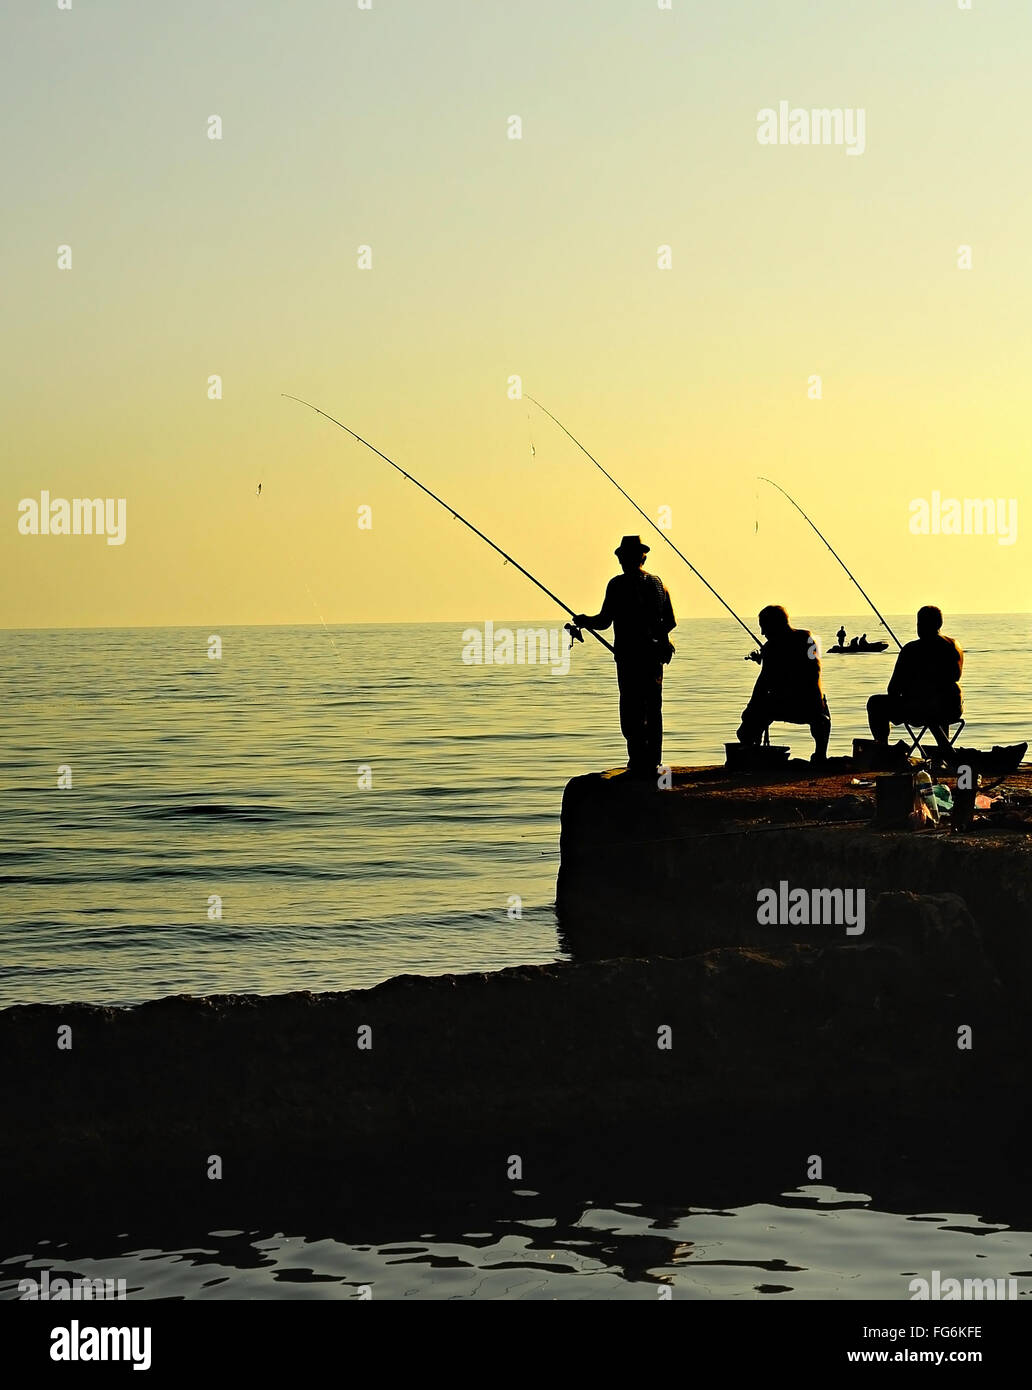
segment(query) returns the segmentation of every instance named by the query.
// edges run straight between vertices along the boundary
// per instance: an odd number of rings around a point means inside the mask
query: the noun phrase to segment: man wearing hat
[[[614,626],[614,643],[620,700],[620,724],[628,748],[628,770],[633,776],[653,777],[662,761],[662,692],[663,666],[671,660],[674,649],[667,635],[676,625],[669,594],[660,577],[645,572],[641,567],[650,547],[637,535],[623,537],[615,553],[624,572],[609,581],[599,615],[575,615],[576,624],[598,632]]]

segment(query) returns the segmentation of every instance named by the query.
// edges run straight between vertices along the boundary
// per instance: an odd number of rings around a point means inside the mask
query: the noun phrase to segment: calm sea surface
[[[222,659],[209,659],[209,629],[0,632],[0,805],[5,833],[0,851],[0,1004],[81,1001],[126,1004],[170,994],[366,987],[397,974],[472,971],[558,958],[554,900],[562,787],[574,774],[623,764],[612,659],[588,637],[566,675],[542,665],[464,665],[463,630],[470,624],[220,629]],[[388,1297],[654,1298],[656,1279],[669,1278],[683,1297],[905,1298],[911,1276],[1014,1277],[1029,1298],[1032,1239],[1018,1213],[992,1214],[979,1186],[961,1214],[881,1208],[874,1174],[867,1193],[757,1191],[753,1203],[718,1209],[662,1206],[525,1194],[526,1213],[477,1211],[462,1221],[397,1230],[202,1232],[152,1248],[128,1235],[82,1247],[54,1230],[28,1250],[0,1250],[0,1296],[17,1297],[17,1278],[44,1267],[76,1275],[126,1277],[132,1297],[349,1297],[362,1282]],[[675,764],[721,762],[755,675],[746,638],[728,622],[683,621],[665,687],[666,759]],[[1028,738],[1032,701],[1028,616],[952,617],[946,627],[967,651],[965,744],[1013,743]],[[890,675],[892,653],[823,661],[837,754],[865,731],[864,702]],[[875,638],[874,619],[794,617],[831,644],[839,619]],[[806,730],[775,726],[774,738],[809,756]],[[906,641],[913,620],[889,618]],[[522,900],[522,919],[507,914],[514,895]]]
[[[318,991],[368,986],[397,974],[482,970],[558,957],[554,902],[562,789],[573,775],[626,762],[617,721],[614,663],[590,638],[575,650],[567,675],[543,665],[466,665],[460,624],[223,629],[221,660],[209,659],[207,629],[0,632],[0,804],[5,832],[0,850],[0,1004],[81,1001],[126,1004],[174,993]],[[757,670],[742,658],[751,644],[730,622],[686,621],[674,633],[678,649],[665,683],[666,759],[676,764],[722,762]],[[967,650],[965,744],[1012,743],[1028,737],[1032,714],[1028,617],[953,618],[947,628]],[[866,733],[865,700],[889,679],[892,655],[824,658],[825,685],[834,720],[831,753],[847,753],[853,736]],[[775,738],[807,758],[812,747],[805,728],[775,725]],[[829,645],[838,621],[814,619],[808,623]],[[845,616],[847,629],[874,633],[874,623]],[[57,788],[61,767],[71,770],[71,788]],[[522,919],[507,912],[514,894],[522,900]],[[908,620],[889,618],[901,636],[910,637]]]

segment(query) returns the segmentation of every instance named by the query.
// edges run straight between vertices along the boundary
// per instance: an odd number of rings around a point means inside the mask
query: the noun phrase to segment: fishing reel
[[[571,622],[564,624],[564,629],[570,636],[571,640],[569,650],[573,650],[574,640],[583,643],[584,641],[581,628]]]

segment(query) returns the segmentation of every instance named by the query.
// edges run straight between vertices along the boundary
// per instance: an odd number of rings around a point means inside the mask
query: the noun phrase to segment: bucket
[[[726,767],[733,770],[744,771],[757,771],[785,765],[789,759],[790,747],[778,745],[748,745],[736,742],[725,744]]]

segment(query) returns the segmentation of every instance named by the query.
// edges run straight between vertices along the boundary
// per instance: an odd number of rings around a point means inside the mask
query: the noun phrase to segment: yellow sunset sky
[[[4,278],[4,445],[0,491],[0,627],[405,621],[558,616],[545,597],[380,460],[281,392],[297,394],[339,417],[459,509],[578,610],[596,611],[620,535],[647,527],[556,426],[506,389],[517,375],[654,516],[669,506],[672,538],[747,621],[768,601],[810,614],[859,611],[853,586],[787,502],[755,479],[766,473],[797,497],[887,614],[935,601],[949,612],[1026,611],[1032,574],[1027,536],[1032,218],[1028,81],[1032,12],[1027,6],[949,0],[690,3],[686,0],[421,0],[299,0],[295,3],[20,5],[6,17]],[[50,496],[126,498],[127,541],[18,534],[19,500]],[[761,145],[756,114],[784,100],[792,107],[864,109],[867,148]],[[910,503],[932,496],[1015,500],[1018,537],[911,535]],[[653,533],[650,564],[670,586],[679,619],[724,611]],[[358,529],[358,507],[372,507],[372,529]],[[222,400],[207,398],[211,375],[222,377]],[[57,269],[60,245],[71,247],[72,269]],[[208,139],[209,116],[221,117],[222,140]],[[971,270],[958,269],[958,247],[971,246]],[[372,269],[358,269],[358,247],[371,247]]]

